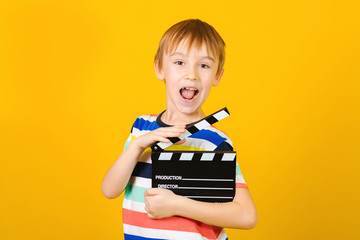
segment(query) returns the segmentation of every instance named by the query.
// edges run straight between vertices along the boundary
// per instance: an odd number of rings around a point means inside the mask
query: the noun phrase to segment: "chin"
[[[193,106],[181,106],[177,109],[179,109],[181,113],[189,115],[191,115],[195,113],[200,109],[201,109],[201,104],[200,106],[196,105],[191,105]]]

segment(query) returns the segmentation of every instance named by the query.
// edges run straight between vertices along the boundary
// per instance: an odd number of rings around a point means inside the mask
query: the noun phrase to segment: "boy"
[[[155,74],[160,80],[165,81],[167,97],[167,109],[158,115],[144,115],[136,119],[122,153],[105,175],[102,185],[102,192],[108,198],[116,198],[126,189],[123,205],[123,219],[125,239],[176,239],[181,240],[204,239],[215,239],[224,240],[228,238],[223,228],[234,228],[251,229],[256,225],[257,219],[256,210],[248,189],[237,163],[235,196],[232,202],[222,203],[209,203],[196,201],[176,194],[169,190],[151,187],[151,170],[150,145],[156,141],[169,142],[168,137],[179,137],[185,130],[186,125],[199,120],[206,116],[201,107],[206,99],[212,87],[218,85],[224,72],[225,44],[221,37],[212,26],[198,19],[189,19],[176,24],[166,31],[160,42],[154,61]],[[211,126],[181,141],[175,145],[170,146],[165,150],[180,150],[233,151],[232,143],[226,134]]]

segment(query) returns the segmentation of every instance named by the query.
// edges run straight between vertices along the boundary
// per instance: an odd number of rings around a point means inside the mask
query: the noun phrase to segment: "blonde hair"
[[[166,53],[178,46],[181,41],[188,39],[188,51],[194,42],[198,49],[199,49],[204,41],[208,52],[212,54],[213,56],[219,60],[218,63],[216,75],[219,75],[223,67],[225,60],[225,43],[221,37],[215,29],[209,24],[198,19],[188,19],[175,24],[166,31],[162,37],[159,44],[158,49],[155,56],[154,61],[159,60],[159,69],[162,69],[163,54]]]

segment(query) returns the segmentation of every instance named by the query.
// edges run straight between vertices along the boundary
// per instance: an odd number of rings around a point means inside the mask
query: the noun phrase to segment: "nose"
[[[186,75],[186,79],[191,80],[196,80],[198,79],[198,75],[196,67],[194,66],[189,65],[187,68]]]

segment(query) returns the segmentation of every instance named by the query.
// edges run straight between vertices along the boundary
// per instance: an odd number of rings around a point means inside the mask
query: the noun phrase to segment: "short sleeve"
[[[239,166],[238,162],[236,162],[236,188],[248,188],[248,187],[245,181]],[[224,141],[213,151],[233,151],[233,147],[228,141]]]
[[[236,162],[236,188],[248,188],[248,187],[245,181],[239,166],[238,162]]]
[[[135,121],[131,128],[130,133],[124,145],[123,151],[126,149],[134,138],[133,135],[134,137],[133,132],[134,126],[136,122],[137,121]]]

